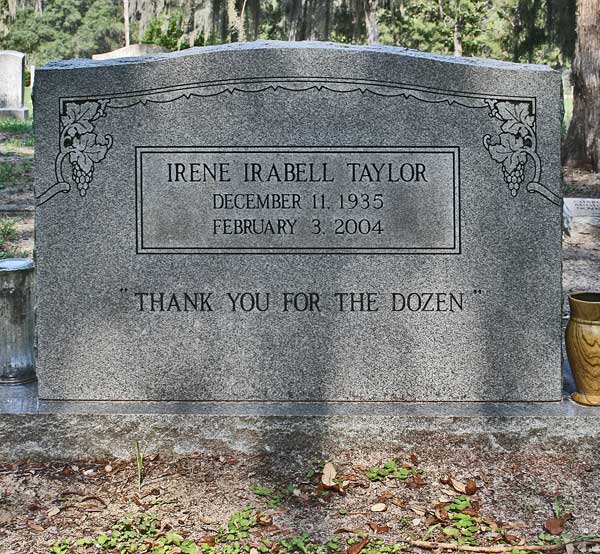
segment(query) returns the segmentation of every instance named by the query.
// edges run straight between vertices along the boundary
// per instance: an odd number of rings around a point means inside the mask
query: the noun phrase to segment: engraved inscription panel
[[[321,253],[460,254],[460,220],[459,148],[453,147],[328,147],[249,148],[137,147],[136,152],[137,174],[137,253]]]

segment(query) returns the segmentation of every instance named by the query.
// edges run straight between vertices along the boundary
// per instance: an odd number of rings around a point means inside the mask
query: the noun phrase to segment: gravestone
[[[573,217],[587,217],[600,218],[600,198],[565,198],[564,201],[570,212]]]
[[[542,66],[446,57],[390,47],[356,47],[319,43],[260,42],[194,49],[146,60],[52,62],[36,72],[37,317],[39,397],[51,400],[310,401],[552,401],[561,399],[561,263],[560,132],[562,105],[560,74]]]
[[[110,52],[91,55],[93,60],[107,60],[119,58],[134,57],[144,56],[168,52],[168,50],[160,45],[150,44],[131,44],[133,45],[126,46]]]
[[[17,51],[6,50],[0,52],[0,118],[13,118],[24,120],[28,118],[28,110],[24,105],[24,86],[25,64],[25,54]]]

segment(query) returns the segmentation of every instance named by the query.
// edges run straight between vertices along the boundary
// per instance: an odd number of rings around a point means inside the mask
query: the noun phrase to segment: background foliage
[[[556,67],[567,65],[572,57],[575,34],[575,0],[174,0],[130,0],[131,41],[159,44],[172,51],[194,46],[260,38],[287,40],[332,40],[345,43],[366,43],[368,38],[367,13],[372,12],[378,32],[378,41],[383,44],[397,45],[444,54],[457,53],[457,33],[463,55],[486,57],[523,62],[546,63]],[[28,52],[30,63],[40,65],[52,59],[88,57],[93,53],[109,51],[124,45],[123,4],[120,0],[0,0],[0,49],[13,49]]]

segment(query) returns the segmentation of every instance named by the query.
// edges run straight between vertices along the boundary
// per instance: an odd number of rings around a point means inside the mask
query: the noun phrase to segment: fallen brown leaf
[[[420,506],[416,505],[413,505],[409,507],[412,511],[418,515],[422,516],[426,514],[427,510],[425,507]]]
[[[38,524],[33,521],[29,520],[27,520],[26,523],[27,527],[28,527],[33,530],[38,532],[42,532],[45,531],[44,527]]]
[[[454,490],[461,494],[465,494],[466,492],[466,485],[463,483],[452,478],[451,477],[450,482],[450,483]]]
[[[439,503],[435,508],[435,515],[438,520],[442,521],[446,521],[449,519],[447,510],[446,509],[446,504],[442,503]]]
[[[85,497],[81,500],[82,503],[88,501],[96,501],[103,505],[106,508],[107,504],[101,497],[94,495],[90,495]]]
[[[390,527],[386,525],[380,525],[375,521],[370,521],[368,526],[372,529],[371,530],[378,534],[390,532]]]
[[[387,510],[387,504],[381,502],[379,503],[373,504],[369,509],[373,512],[383,512]]]
[[[468,515],[472,517],[479,517],[479,512],[477,508],[473,506],[462,511],[463,514]]]
[[[465,488],[466,495],[472,495],[476,493],[478,489],[478,487],[475,481],[471,479],[468,479]]]
[[[564,531],[564,525],[565,521],[561,518],[550,518],[545,522],[544,526],[548,532],[552,535],[561,535]]]
[[[413,475],[411,478],[406,481],[406,486],[410,489],[416,489],[424,487],[426,484],[425,480],[423,479],[418,475]]]
[[[327,462],[324,466],[323,471],[321,478],[321,483],[325,489],[336,487],[336,484],[334,480],[337,474],[337,472],[334,466],[331,462]]]
[[[356,543],[348,547],[347,552],[347,554],[360,554],[360,553],[368,543],[370,539],[368,538],[370,537],[365,537],[358,543]]]
[[[271,516],[267,514],[262,514],[262,513],[258,515],[257,520],[260,525],[264,526],[268,526],[272,524],[273,520],[272,516]]]

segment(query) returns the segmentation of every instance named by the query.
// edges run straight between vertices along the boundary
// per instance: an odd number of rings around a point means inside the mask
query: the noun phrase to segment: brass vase
[[[600,292],[577,292],[569,295],[569,302],[571,314],[566,331],[566,348],[569,361],[575,379],[577,391],[572,395],[572,399],[581,404],[593,406],[600,406]]]

